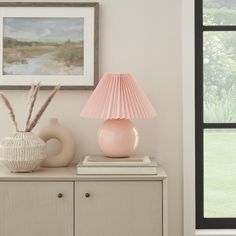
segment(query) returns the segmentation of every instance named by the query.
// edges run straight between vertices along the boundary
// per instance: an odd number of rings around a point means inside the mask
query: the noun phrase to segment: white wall
[[[194,82],[194,42],[194,0],[183,0],[182,3],[182,45],[183,45],[182,49],[183,55],[182,54],[183,74],[183,145],[183,167],[184,179],[183,183],[184,187],[183,196],[184,202],[183,206],[184,210],[183,214],[184,228],[184,236],[192,236],[196,235],[195,228],[195,185],[195,118],[195,102],[194,93],[195,89]]]
[[[139,82],[155,107],[158,114],[156,118],[151,120],[135,120],[140,133],[140,141],[137,153],[148,154],[157,158],[167,171],[169,178],[169,236],[182,236],[182,147],[182,105],[181,50],[181,0],[167,0],[163,1],[151,0],[146,1],[134,0],[100,0],[100,76],[105,72],[130,72]],[[91,93],[87,91],[60,91],[44,115],[36,131],[51,117],[58,117],[64,125],[71,129],[76,138],[78,146],[78,157],[82,158],[85,154],[100,153],[96,141],[96,131],[101,121],[97,120],[81,119],[78,114]],[[25,117],[27,95],[26,91],[5,91],[14,105],[19,123],[23,125]],[[5,108],[1,104],[0,109],[0,138],[4,137],[13,130]],[[48,92],[42,91],[38,103],[43,102]]]

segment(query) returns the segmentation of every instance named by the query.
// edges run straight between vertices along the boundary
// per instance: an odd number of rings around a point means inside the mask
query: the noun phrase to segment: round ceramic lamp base
[[[98,131],[98,143],[103,153],[108,157],[129,157],[134,151],[138,143],[138,133],[135,127],[131,121],[126,119],[109,119],[104,122]]]

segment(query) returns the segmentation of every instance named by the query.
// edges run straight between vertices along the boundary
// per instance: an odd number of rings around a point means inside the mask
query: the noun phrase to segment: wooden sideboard
[[[31,173],[10,173],[6,168],[1,166],[0,169],[0,235],[3,236],[167,236],[167,176],[164,170],[160,166],[158,169],[158,175],[112,175],[102,176],[98,175],[76,176],[76,167],[60,168],[43,168]]]

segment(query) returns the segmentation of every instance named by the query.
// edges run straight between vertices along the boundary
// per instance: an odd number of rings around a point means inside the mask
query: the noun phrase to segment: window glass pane
[[[236,129],[229,130],[231,129],[209,130],[210,129],[204,131],[204,217],[236,217]]]
[[[203,21],[204,25],[236,25],[236,1],[234,0],[203,0]]]
[[[204,32],[204,41],[203,50],[204,62],[203,60],[204,68],[204,122],[209,123],[236,123],[236,32]]]

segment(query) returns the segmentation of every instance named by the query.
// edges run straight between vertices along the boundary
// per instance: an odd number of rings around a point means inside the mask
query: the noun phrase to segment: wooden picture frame
[[[43,89],[49,89],[54,86],[60,84],[62,89],[94,89],[98,82],[98,54],[99,4],[96,2],[83,3],[77,2],[0,2],[0,44],[1,51],[0,60],[0,89],[28,89],[31,84],[40,82]]]

